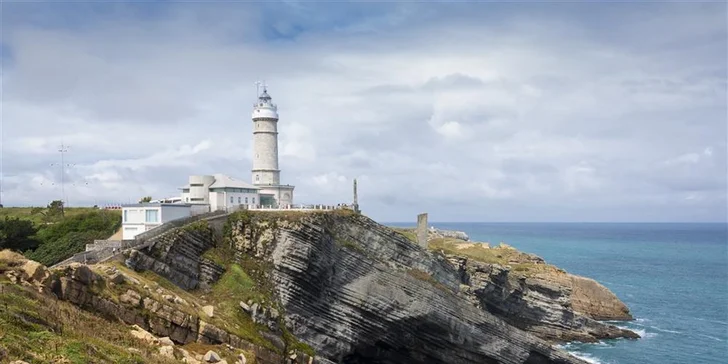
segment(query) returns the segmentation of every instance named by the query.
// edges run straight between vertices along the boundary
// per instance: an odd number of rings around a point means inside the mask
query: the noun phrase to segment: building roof
[[[260,189],[253,185],[240,180],[235,179],[229,176],[221,174],[214,174],[215,182],[209,188],[233,188],[256,189]]]
[[[213,176],[215,181],[209,186],[210,189],[217,188],[234,188],[253,189],[257,190],[260,188],[248,183],[223,174],[214,174]],[[177,189],[186,190],[190,189],[189,182],[188,184]]]
[[[186,203],[138,203],[134,204],[122,204],[122,208],[131,207],[154,207],[165,206],[180,207],[190,207],[193,205]]]

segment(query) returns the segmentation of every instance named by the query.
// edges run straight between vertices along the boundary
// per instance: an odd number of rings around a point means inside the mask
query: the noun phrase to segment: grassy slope
[[[129,327],[121,323],[106,320],[86,311],[81,310],[75,306],[38,293],[28,288],[1,282],[0,288],[0,361],[21,359],[31,363],[46,363],[50,362],[71,363],[169,363],[173,362],[154,355],[158,349],[132,337],[129,333]],[[127,348],[134,348],[137,352],[132,352]]]
[[[464,256],[481,262],[490,264],[509,265],[515,274],[523,276],[532,276],[537,274],[550,273],[564,273],[560,268],[548,264],[536,263],[529,259],[528,255],[504,244],[492,247],[488,243],[472,242],[468,242],[457,239],[449,238],[435,238],[428,241],[428,249],[435,252],[442,252],[446,254]],[[392,230],[401,234],[414,243],[417,241],[414,228],[388,227]]]

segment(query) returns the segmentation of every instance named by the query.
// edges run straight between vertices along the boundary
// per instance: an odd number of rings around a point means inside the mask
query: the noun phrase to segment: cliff
[[[405,236],[363,216],[344,211],[324,213],[242,212],[208,221],[200,221],[175,230],[139,250],[128,250],[116,260],[88,267],[77,263],[47,271],[42,265],[28,274],[24,267],[33,262],[5,263],[0,258],[0,271],[18,286],[27,286],[45,297],[55,297],[119,324],[136,325],[132,331],[165,338],[175,349],[164,349],[168,357],[189,362],[201,359],[200,345],[206,349],[213,348],[231,360],[239,356],[264,363],[583,363],[551,345],[550,340],[632,336],[593,319],[623,309],[593,281],[569,275],[538,276],[542,273],[555,274],[549,268],[524,274],[530,263],[521,263],[514,269],[508,265],[482,262],[466,248],[443,244],[433,251],[424,250]],[[508,253],[509,259],[520,255]]]

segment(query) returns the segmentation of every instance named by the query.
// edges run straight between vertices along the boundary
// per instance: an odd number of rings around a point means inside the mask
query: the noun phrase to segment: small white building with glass
[[[180,203],[141,203],[122,206],[122,240],[133,240],[135,236],[167,222],[192,215],[191,205]]]
[[[185,186],[181,188],[181,202],[194,205],[209,205],[209,211],[227,210],[240,205],[257,205],[261,203],[260,199],[259,188],[243,181],[221,174],[213,175],[194,175],[189,177],[189,183]]]

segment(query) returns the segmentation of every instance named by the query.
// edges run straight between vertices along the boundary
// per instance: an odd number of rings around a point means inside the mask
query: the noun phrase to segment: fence
[[[298,205],[285,205],[281,206],[265,205],[238,205],[241,206],[237,209],[251,210],[268,211],[316,211],[329,210],[350,209],[354,209],[346,204],[332,205],[317,204],[307,205],[300,204]]]

